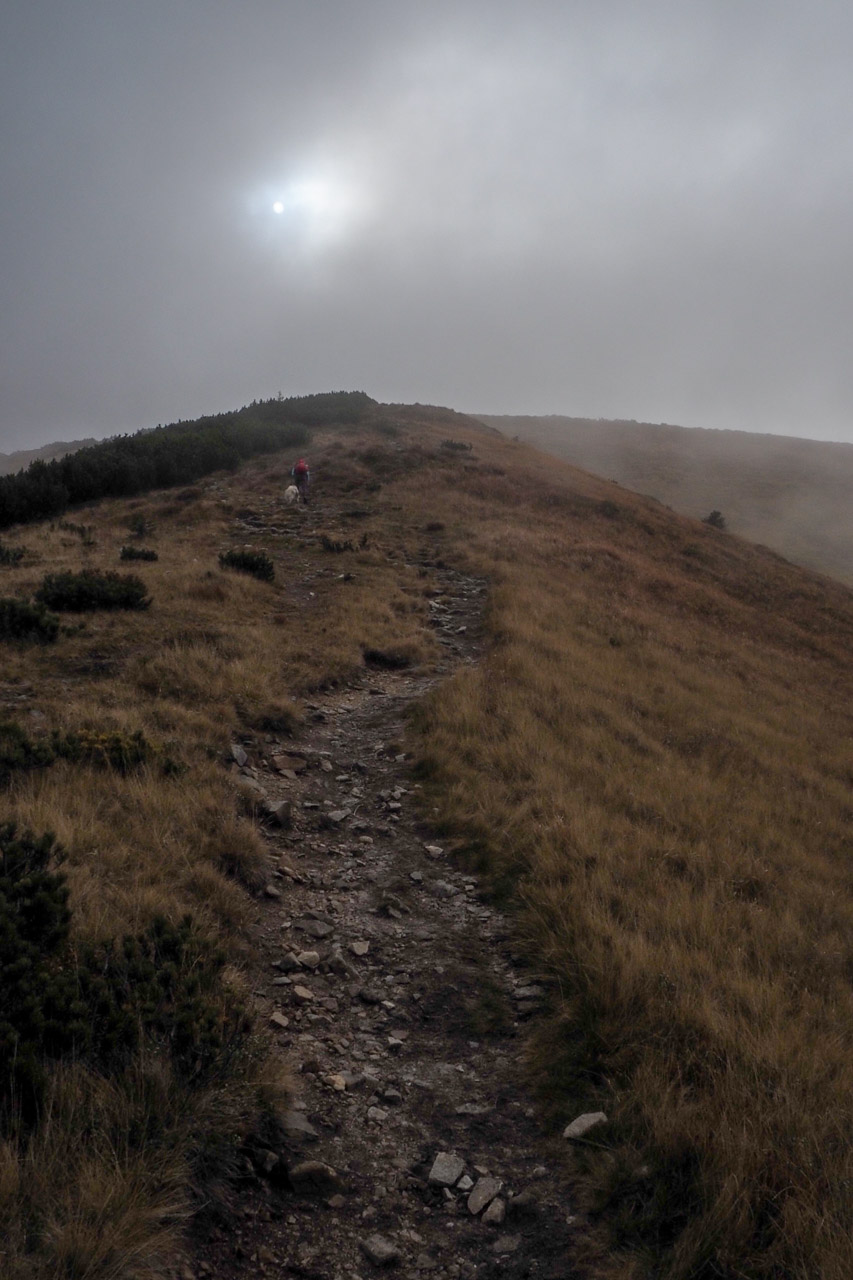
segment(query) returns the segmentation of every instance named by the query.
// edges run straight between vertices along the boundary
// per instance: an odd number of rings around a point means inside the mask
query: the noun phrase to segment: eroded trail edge
[[[293,1275],[313,1280],[357,1280],[382,1270],[404,1277],[528,1276],[554,1280],[574,1274],[568,1259],[576,1224],[559,1158],[560,1140],[543,1136],[523,1080],[521,1059],[527,1019],[535,1018],[543,993],[540,980],[514,954],[510,926],[424,823],[403,745],[407,710],[443,677],[390,669],[376,653],[360,684],[308,703],[308,725],[296,741],[252,737],[233,743],[234,767],[285,824],[270,831],[270,874],[254,925],[255,998],[280,1052],[296,1074],[299,1094],[277,1130],[256,1141],[246,1153],[245,1177],[225,1202],[199,1218],[195,1254],[180,1269],[181,1278]],[[430,615],[447,656],[446,670],[477,659],[485,582],[445,568],[439,573]]]

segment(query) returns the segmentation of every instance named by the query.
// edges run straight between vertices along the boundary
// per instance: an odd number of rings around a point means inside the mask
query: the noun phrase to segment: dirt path
[[[401,747],[406,711],[437,679],[377,668],[368,670],[361,685],[309,703],[310,725],[297,744],[247,740],[234,745],[235,767],[272,802],[292,801],[292,826],[270,835],[270,881],[254,925],[257,1001],[282,1053],[297,1074],[299,1097],[280,1129],[247,1153],[246,1174],[227,1213],[209,1215],[198,1227],[197,1252],[177,1273],[184,1280],[297,1275],[310,1280],[364,1280],[385,1267],[394,1276],[441,1280],[498,1275],[560,1280],[574,1274],[568,1260],[574,1216],[560,1172],[559,1139],[544,1138],[521,1078],[522,1031],[542,995],[534,977],[513,962],[508,925],[416,817],[415,791]],[[441,569],[432,615],[449,667],[476,657],[484,583]]]

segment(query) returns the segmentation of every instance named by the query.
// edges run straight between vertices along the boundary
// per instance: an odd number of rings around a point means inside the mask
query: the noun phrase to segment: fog
[[[127,431],[282,394],[361,388],[378,399],[438,403],[471,412],[602,416],[853,441],[853,269],[850,246],[853,11],[839,3],[647,1],[469,2],[226,0],[31,0],[6,8],[0,22],[0,177],[0,450]]]

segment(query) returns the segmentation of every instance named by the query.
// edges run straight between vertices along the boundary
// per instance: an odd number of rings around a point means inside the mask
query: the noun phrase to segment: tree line
[[[333,423],[357,423],[376,403],[363,392],[337,392],[253,402],[241,409],[108,439],[49,462],[36,460],[18,474],[0,477],[0,528],[60,515],[69,507],[107,497],[126,497],[153,489],[191,483],[214,471],[236,469],[240,462],[255,455],[297,446],[307,442],[309,427]]]

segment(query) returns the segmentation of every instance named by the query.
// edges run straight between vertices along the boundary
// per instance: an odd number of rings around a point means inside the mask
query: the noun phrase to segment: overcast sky
[[[615,417],[853,440],[853,8],[847,0],[168,0],[5,0],[0,13],[0,450],[128,431],[283,394],[358,388],[381,400],[422,401],[469,411]]]

